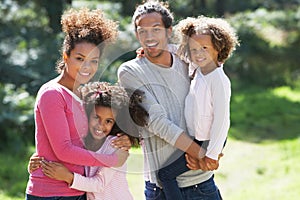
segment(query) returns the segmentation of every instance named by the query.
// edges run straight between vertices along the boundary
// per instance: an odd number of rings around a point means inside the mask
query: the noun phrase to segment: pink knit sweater
[[[44,157],[47,161],[56,161],[62,163],[71,171],[83,175],[84,173],[84,166],[114,166],[117,162],[117,156],[113,154],[100,154],[84,149],[83,138],[88,134],[88,120],[83,106],[81,101],[76,95],[66,88],[59,84],[54,80],[52,80],[43,85],[40,89],[37,95],[35,107],[35,124],[36,128],[35,132],[36,148],[37,155]],[[30,175],[26,190],[26,193],[36,196],[48,197],[53,196],[74,196],[81,195],[85,192],[83,192],[69,188],[67,183],[51,179],[45,176],[40,168],[31,174]]]

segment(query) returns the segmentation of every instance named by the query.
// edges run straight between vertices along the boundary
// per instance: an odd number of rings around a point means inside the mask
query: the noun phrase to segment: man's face
[[[136,32],[136,36],[144,50],[145,54],[146,57],[150,60],[156,59],[162,56],[164,52],[167,48],[168,40],[168,36],[170,36],[171,32],[171,28],[167,29],[164,26],[161,15],[159,13],[153,12],[154,13],[145,14],[141,16],[135,21],[137,29]]]

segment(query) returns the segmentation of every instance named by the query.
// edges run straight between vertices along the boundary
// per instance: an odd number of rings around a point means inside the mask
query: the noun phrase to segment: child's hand
[[[112,146],[118,149],[121,149],[125,151],[129,151],[129,150],[131,147],[131,142],[128,136],[129,135],[121,134],[117,134],[117,138],[113,140],[112,141]]]
[[[113,167],[121,167],[126,161],[129,155],[128,151],[125,151],[121,149],[118,149],[115,153],[118,157],[118,162],[116,166]]]
[[[217,160],[212,159],[206,156],[203,158],[206,165],[206,168],[209,170],[214,170],[218,169],[219,165],[219,161]]]
[[[137,58],[141,58],[144,57],[144,49],[141,47],[136,50]]]
[[[63,164],[55,162],[49,162],[44,160],[44,161],[41,162],[42,166],[42,170],[44,174],[50,178],[57,180],[59,180],[67,182],[68,184],[72,184],[74,176],[73,173],[68,170]]]
[[[35,152],[30,158],[27,168],[28,172],[31,173],[40,167],[41,167],[41,161],[45,159],[43,157],[39,157]]]

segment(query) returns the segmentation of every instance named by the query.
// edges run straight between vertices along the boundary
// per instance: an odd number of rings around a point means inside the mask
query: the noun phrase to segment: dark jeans
[[[80,196],[62,196],[46,197],[40,197],[27,194],[26,193],[26,197],[25,200],[86,200],[86,196],[85,194]]]
[[[165,196],[167,200],[183,200],[183,196],[180,189],[179,188],[176,179],[176,177],[185,172],[189,170],[191,170],[186,166],[187,164],[184,152],[180,157],[169,165],[160,169],[158,172],[158,178],[160,179],[162,186],[164,190]],[[204,141],[200,141],[194,140],[196,142],[201,146],[203,142]]]
[[[181,188],[180,187],[180,191],[184,200],[222,200],[222,198],[219,190],[215,184],[214,180],[214,176],[211,177],[211,178],[206,181],[189,187]],[[151,183],[148,181],[146,182],[145,183],[145,194],[146,200],[166,200],[166,198],[164,192],[161,188],[157,187],[156,184]],[[178,200],[177,196],[172,200]]]

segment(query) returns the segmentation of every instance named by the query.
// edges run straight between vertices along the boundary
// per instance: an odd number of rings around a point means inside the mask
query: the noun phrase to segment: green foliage
[[[2,30],[0,34],[1,41],[0,50],[0,60],[2,64],[0,68],[1,73],[0,82],[5,83],[12,83],[19,87],[22,85],[31,94],[35,94],[41,84],[55,75],[55,63],[58,58],[60,46],[62,39],[60,34],[55,34],[51,28],[48,25],[51,20],[48,16],[46,9],[33,1],[23,1],[19,2],[13,1],[5,1],[1,3],[0,10],[1,17],[0,22],[0,29]]]
[[[9,200],[10,199],[24,199],[25,189],[29,175],[27,171],[27,166],[29,159],[34,150],[24,149],[23,152],[13,153],[12,152],[8,153],[1,152],[0,155],[0,166],[1,164],[0,173],[0,198],[3,199]]]
[[[298,71],[299,56],[295,55],[299,53],[300,31],[300,24],[298,23],[300,9],[287,11],[269,11],[261,8],[254,11],[243,12],[230,18],[230,22],[237,28],[241,42],[241,46],[235,53],[235,54],[231,60],[230,58],[226,64],[231,67],[227,70],[241,78],[241,79],[249,84],[254,84],[266,86],[275,86],[289,84],[292,86],[295,81],[299,79],[299,69]]]
[[[0,84],[0,98],[1,102],[0,107],[1,112],[0,115],[0,133],[1,131],[0,138],[1,143],[0,148],[1,151],[8,151],[16,153],[23,152],[28,144],[32,144],[34,137],[33,109],[34,99],[28,92],[21,88],[17,88],[11,84],[5,84],[7,85]]]

